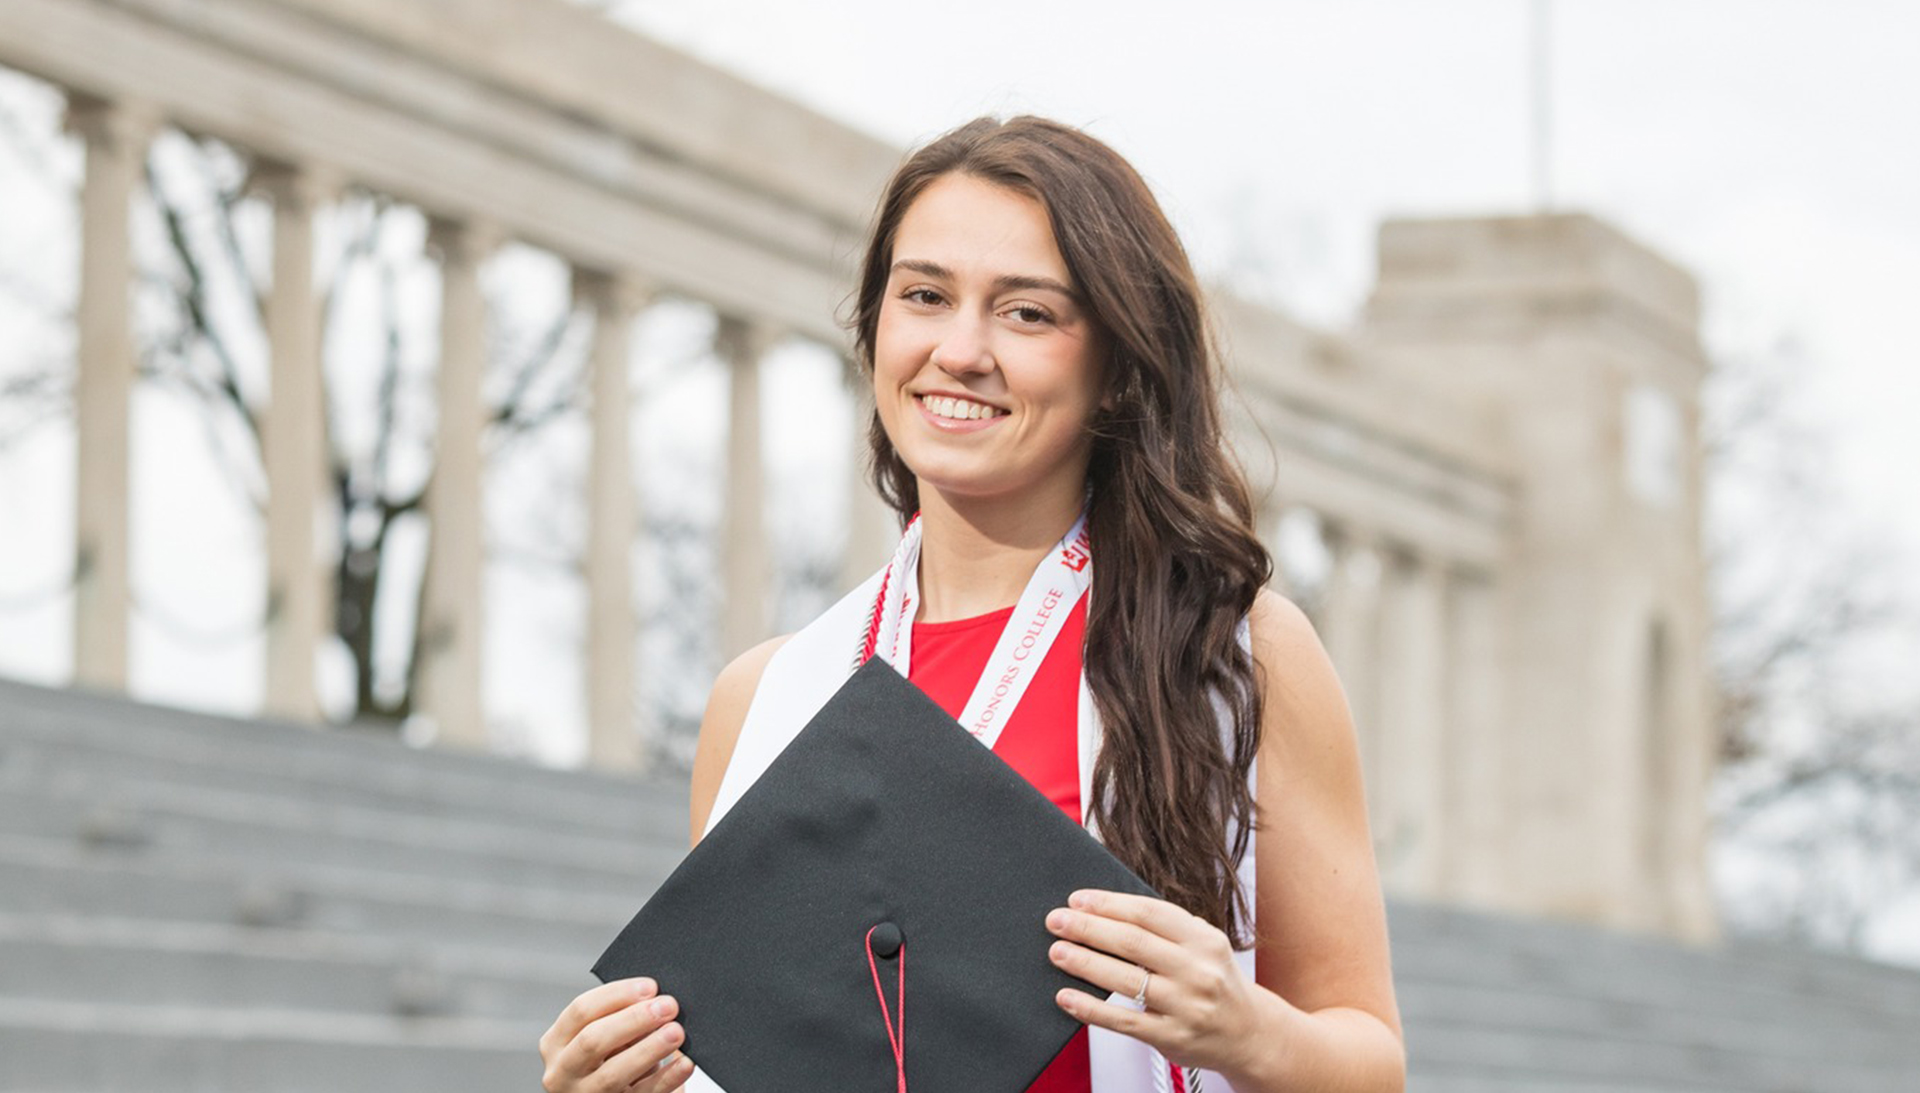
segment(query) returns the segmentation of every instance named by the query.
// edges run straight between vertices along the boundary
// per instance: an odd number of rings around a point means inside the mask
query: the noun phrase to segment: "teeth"
[[[930,412],[939,417],[960,420],[971,420],[998,416],[1006,412],[996,408],[972,401],[940,396],[923,396],[922,402]]]

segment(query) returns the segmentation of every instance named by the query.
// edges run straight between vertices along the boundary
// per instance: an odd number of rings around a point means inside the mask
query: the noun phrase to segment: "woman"
[[[1167,899],[1082,891],[1047,917],[1055,963],[1137,1006],[1065,989],[1055,1003],[1088,1026],[1032,1088],[1087,1093],[1180,1088],[1200,1076],[1209,1090],[1397,1091],[1404,1087],[1404,1053],[1350,715],[1324,650],[1300,610],[1265,587],[1271,562],[1252,531],[1249,491],[1224,446],[1216,394],[1218,372],[1195,279],[1176,235],[1136,171],[1104,144],[1068,126],[1026,117],[967,123],[914,153],[889,182],[866,253],[853,321],[858,357],[874,383],[874,481],[908,529],[893,563],[793,642],[853,642],[849,621],[866,629],[865,643],[964,721],[982,716],[1000,635],[1026,625],[1032,590],[1049,569],[1083,575],[1070,600],[1043,613],[1049,643],[1025,693],[997,711],[995,749]],[[691,1074],[672,1000],[641,978],[604,984],[577,997],[541,1041],[549,1093],[628,1088],[658,1093],[681,1087]],[[755,694],[779,675],[785,637],[741,655],[714,683],[692,777],[692,831],[706,830],[735,752],[759,746]]]

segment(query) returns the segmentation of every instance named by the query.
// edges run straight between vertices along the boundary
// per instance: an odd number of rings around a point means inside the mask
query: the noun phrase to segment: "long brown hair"
[[[1072,127],[1037,117],[977,118],[929,142],[904,161],[885,189],[867,245],[851,318],[859,364],[872,376],[876,330],[899,224],[913,201],[934,179],[957,171],[1026,195],[1045,206],[1057,244],[1109,353],[1106,377],[1112,405],[1096,416],[1090,467],[1090,532],[1095,558],[1084,657],[1088,684],[1102,720],[1103,740],[1086,808],[1111,850],[1164,896],[1221,928],[1242,947],[1251,944],[1250,909],[1235,872],[1256,822],[1248,776],[1259,742],[1260,699],[1251,655],[1238,642],[1238,628],[1273,569],[1270,557],[1252,530],[1252,505],[1245,478],[1225,448],[1218,397],[1220,363],[1190,259],[1139,173],[1107,145]],[[876,413],[869,424],[873,483],[904,522],[919,506],[916,478],[896,453]]]

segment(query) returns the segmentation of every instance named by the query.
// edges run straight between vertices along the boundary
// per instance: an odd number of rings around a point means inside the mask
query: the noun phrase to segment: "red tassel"
[[[867,932],[865,943],[867,957],[884,1023],[893,1055],[896,1063],[897,1093],[908,1093],[904,1065],[904,942],[895,957],[899,964],[897,991],[899,1001],[897,1023],[888,1006],[877,970],[877,960],[871,947],[871,937],[878,924]]]

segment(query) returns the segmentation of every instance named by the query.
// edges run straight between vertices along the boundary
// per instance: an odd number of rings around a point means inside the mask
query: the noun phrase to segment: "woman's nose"
[[[956,375],[979,373],[989,371],[995,366],[985,320],[956,314],[949,321],[932,355],[933,363],[944,371]]]

